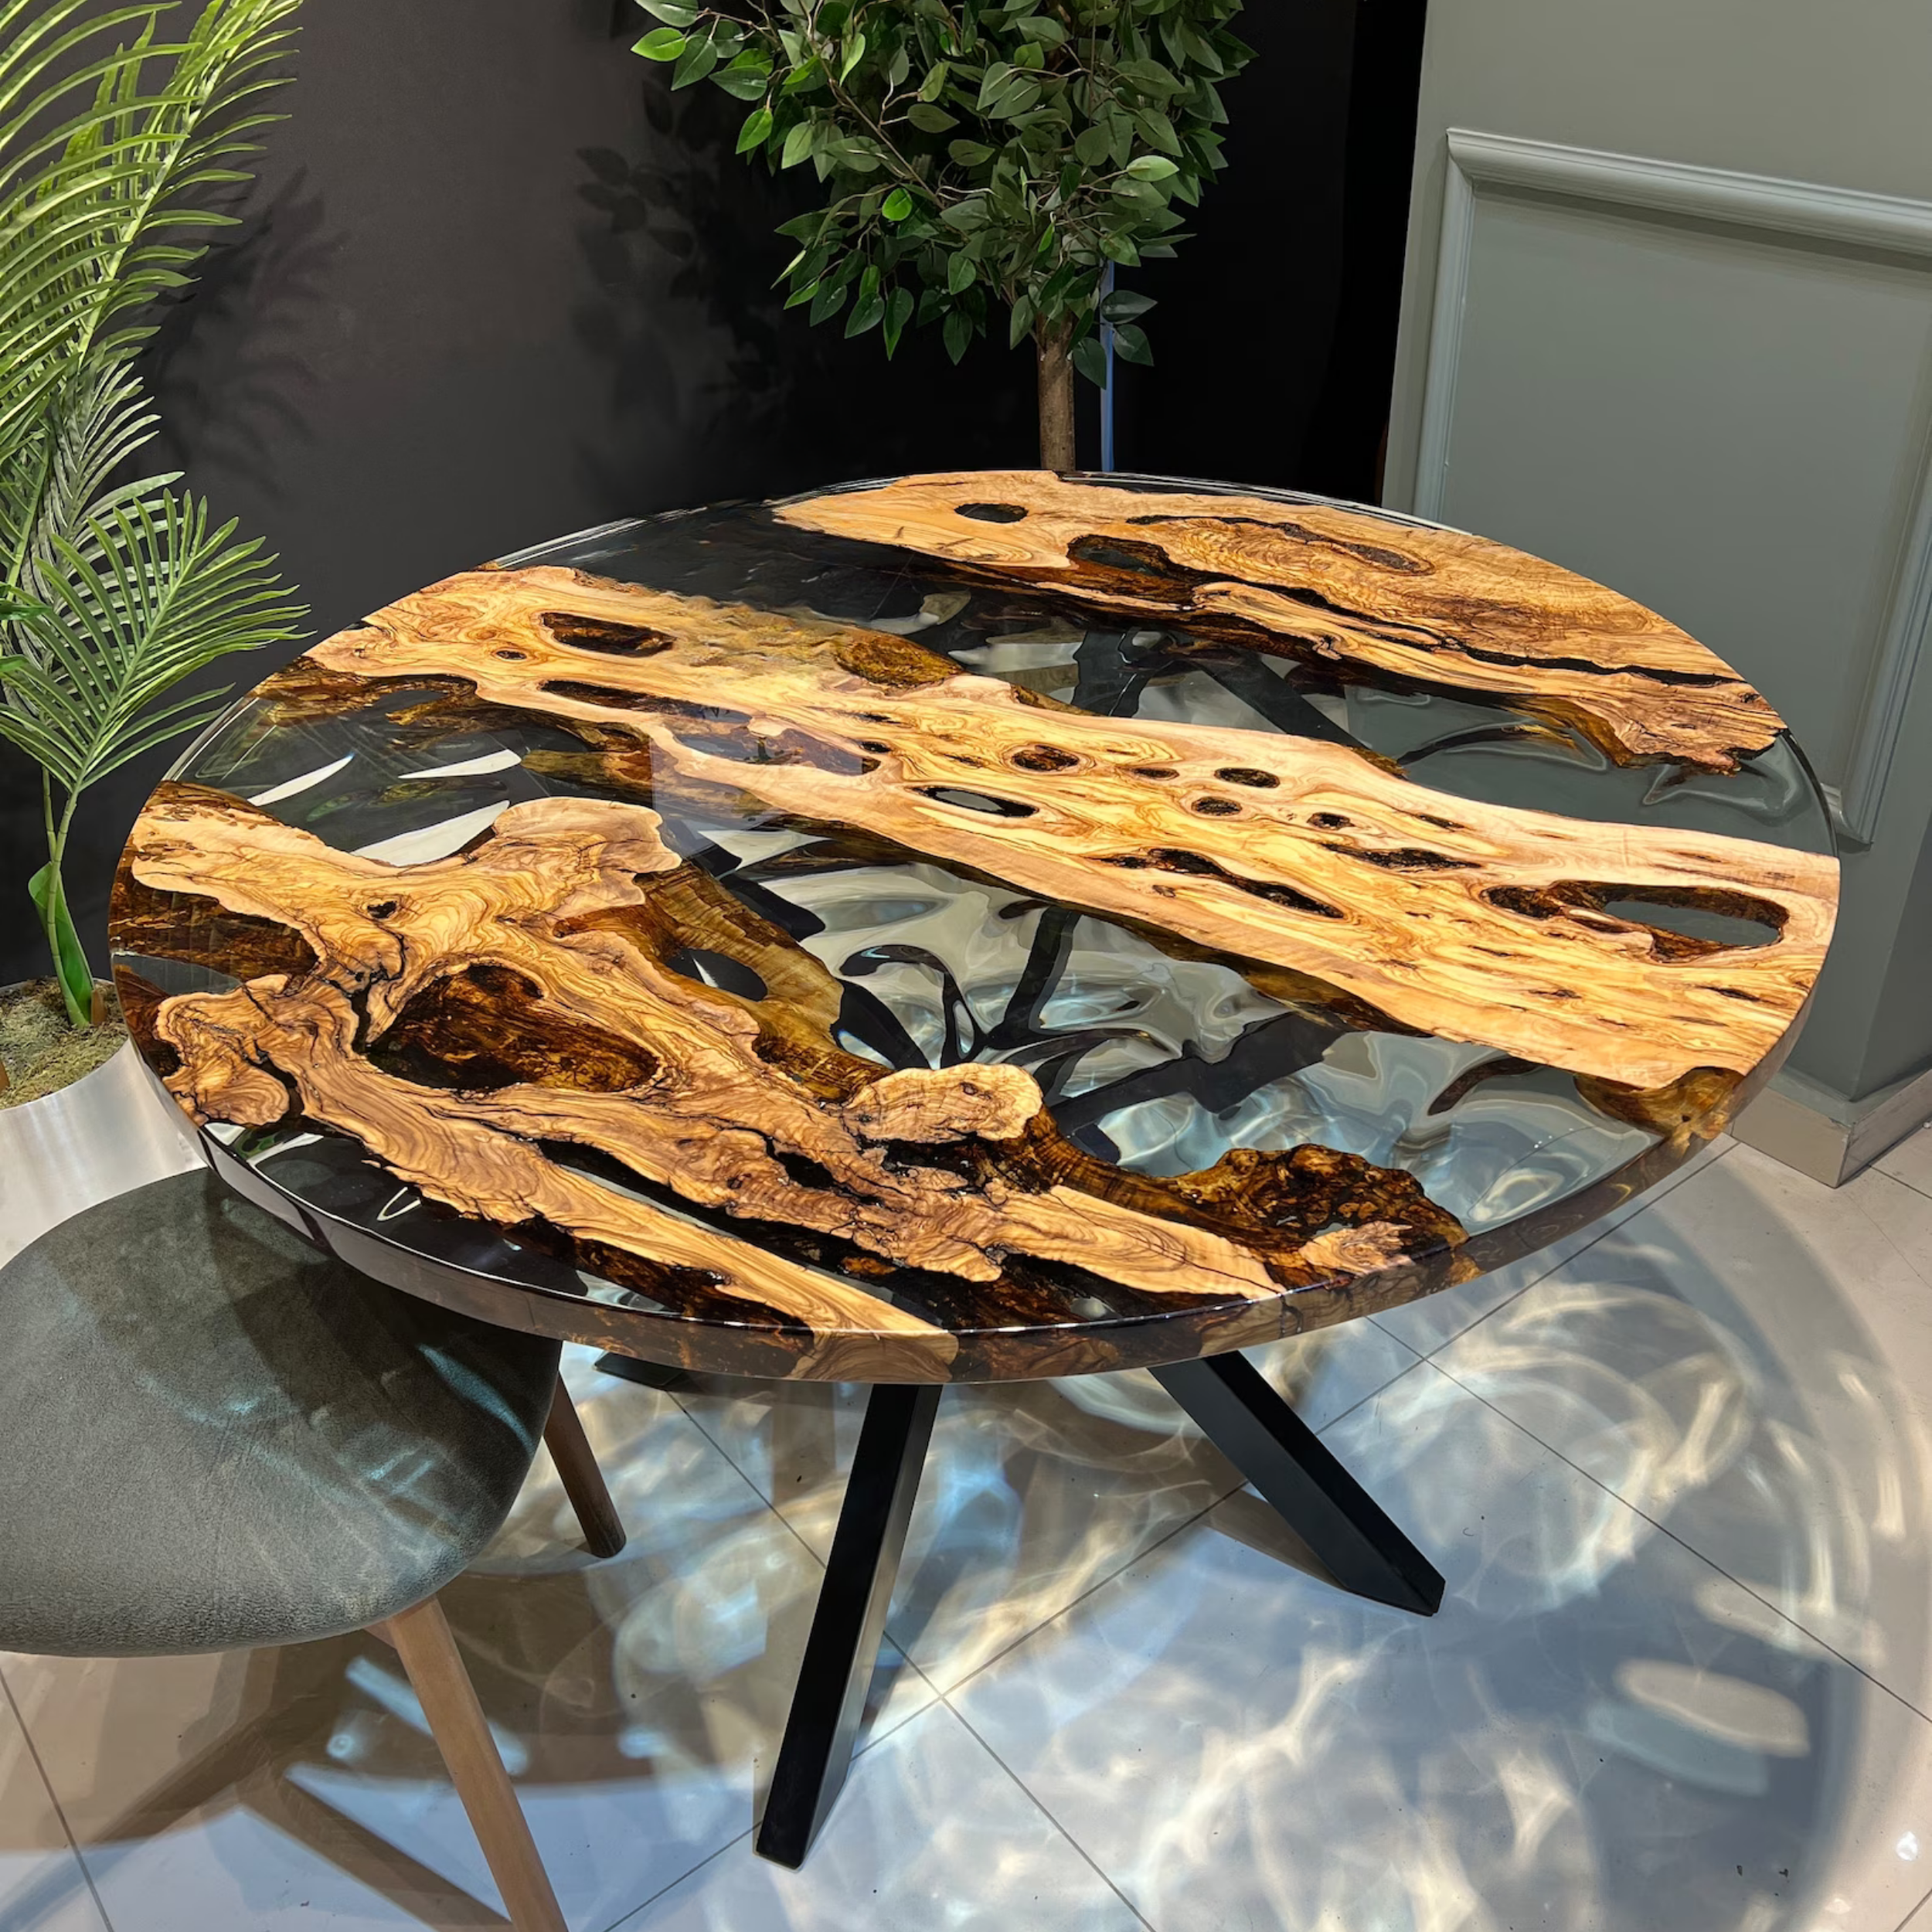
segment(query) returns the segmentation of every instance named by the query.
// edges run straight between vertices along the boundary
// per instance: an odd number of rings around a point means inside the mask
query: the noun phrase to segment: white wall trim
[[[1921,257],[1932,269],[1932,202],[1451,128],[1413,502],[1416,515],[1440,520],[1446,495],[1478,190],[1485,188],[1560,196],[1631,212],[1747,226],[1801,245],[1821,243],[1862,252]],[[1906,693],[1932,624],[1932,451],[1923,455],[1913,505],[1841,788],[1843,828],[1859,840],[1872,839],[1897,744]]]

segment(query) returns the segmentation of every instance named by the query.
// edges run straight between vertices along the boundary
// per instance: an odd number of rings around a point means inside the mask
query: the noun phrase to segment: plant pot
[[[158,1090],[131,1041],[102,1064],[64,1088],[0,1113],[0,1264],[50,1228],[86,1207],[152,1181],[196,1168],[203,1163],[188,1121]]]

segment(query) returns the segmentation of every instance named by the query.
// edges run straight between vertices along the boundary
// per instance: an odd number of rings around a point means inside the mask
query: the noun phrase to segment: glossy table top
[[[543,546],[403,598],[268,679],[185,756],[131,835],[112,913],[118,985],[138,1043],[236,1184],[395,1284],[490,1317],[689,1367],[758,1374],[901,1382],[1103,1371],[1253,1345],[1445,1289],[1577,1229],[1688,1158],[1779,1060],[1829,943],[1838,876],[1819,788],[1766,700],[1682,631],[1609,590],[1485,540],[1350,505],[1197,483],[1017,472],[917,478],[629,522]]]

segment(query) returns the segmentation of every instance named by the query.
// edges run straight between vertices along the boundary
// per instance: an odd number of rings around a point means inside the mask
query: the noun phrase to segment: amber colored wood
[[[397,1651],[517,1932],[566,1932],[566,1922],[438,1599],[434,1597],[387,1620],[376,1632]]]
[[[1741,1076],[1761,1061],[1794,1019],[1821,967],[1836,903],[1835,862],[1768,844],[1485,805],[1418,786],[1346,747],[1273,734],[1083,714],[973,675],[903,639],[797,615],[781,616],[540,569],[467,573],[406,599],[315,649],[312,666],[335,679],[465,679],[482,700],[641,741],[654,769],[800,815],[844,823],[1060,902],[1164,928],[1188,941],[1319,978],[1412,1027],[1645,1091],[1706,1066]],[[1606,901],[1634,900],[1747,912],[1767,927],[1766,944],[1702,951],[1673,932],[1608,914]],[[565,641],[585,623],[629,638],[626,651]],[[1655,643],[1657,656],[1697,653],[1688,638]]]
[[[927,475],[811,497],[777,509],[780,521],[816,532],[896,546],[981,575],[1042,587],[1089,609],[1260,644],[1340,673],[1488,695],[1583,734],[1619,763],[1667,759],[1719,770],[1770,743],[1782,723],[1763,697],[1688,634],[1635,602],[1547,562],[1480,537],[1397,522],[1339,506],[1219,493],[1134,490],[1037,471]]]
[[[695,923],[731,949],[705,883],[661,842],[655,812],[634,805],[557,797],[512,806],[462,855],[402,866],[342,852],[225,794],[177,784],[158,791],[132,835],[126,869],[131,891],[212,900],[229,917],[292,930],[316,962],[300,978],[271,972],[232,992],[177,995],[158,1007],[152,1032],[176,1058],[168,1085],[196,1118],[265,1126],[291,1111],[355,1136],[399,1179],[465,1214],[564,1231],[587,1252],[611,1250],[691,1277],[715,1301],[757,1303],[792,1325],[804,1344],[796,1373],[859,1379],[947,1379],[954,1335],[861,1284],[901,1267],[997,1288],[1011,1256],[1073,1265],[1175,1306],[1277,1301],[1284,1290],[1343,1281],[1460,1240],[1461,1230],[1406,1175],[1318,1148],[1230,1157],[1208,1174],[1159,1180],[1111,1168],[1057,1135],[1031,1074],[1006,1064],[883,1073],[831,1042],[829,976],[770,927],[740,944],[793,999],[750,1001],[667,968]],[[753,1226],[739,1240],[556,1158],[570,1145],[614,1157],[645,1185]],[[835,1244],[855,1281],[774,1253],[757,1230],[802,1231]],[[495,975],[473,1005],[451,997],[451,982]],[[115,916],[152,934],[155,913],[121,900]],[[423,997],[440,1000],[435,1026],[411,1031]]]
[[[570,1393],[560,1376],[545,1427],[545,1440],[591,1553],[600,1558],[613,1557],[624,1550],[628,1537]]]

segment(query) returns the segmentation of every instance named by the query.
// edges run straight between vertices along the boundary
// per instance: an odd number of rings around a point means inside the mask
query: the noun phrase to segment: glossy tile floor
[[[1111,1932],[1932,1932],[1932,1132],[1834,1193],[1733,1145],[1590,1240],[1422,1305],[1276,1349],[1265,1366],[1447,1576],[1447,1599],[1427,1623],[1346,1597],[1306,1573],[1289,1537],[1142,1375],[947,1396],[859,1760],[816,1855],[799,1875],[758,1862],[750,1845],[859,1417],[855,1392],[713,1383],[665,1395],[569,1367],[632,1538],[614,1563],[586,1558],[546,1462],[488,1560],[447,1599],[573,1929],[636,1932],[961,1927]],[[393,1659],[371,1640],[250,1656],[104,1663],[0,1657],[0,1927],[10,1932],[499,1926],[495,1893]]]

